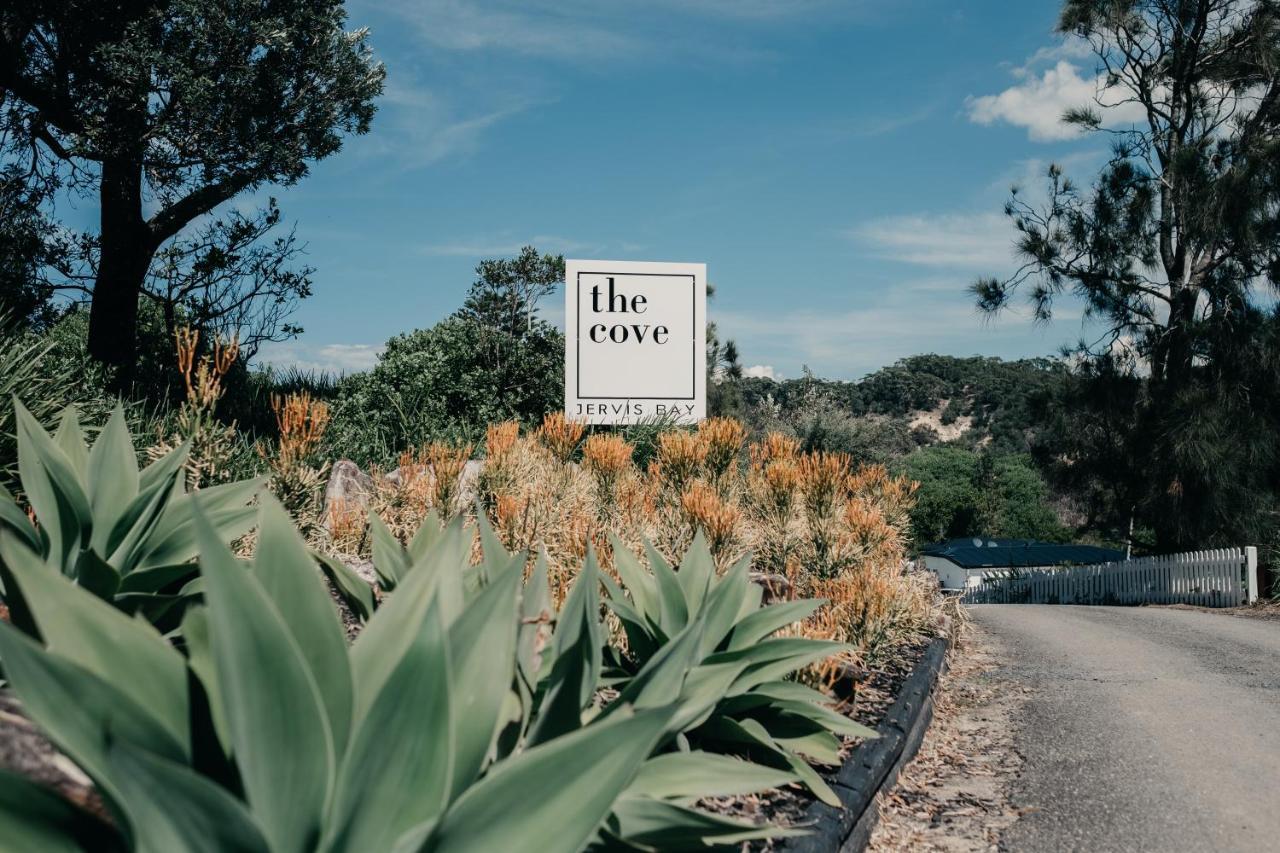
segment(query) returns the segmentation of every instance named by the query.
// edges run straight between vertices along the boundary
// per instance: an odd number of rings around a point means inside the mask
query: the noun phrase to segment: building
[[[1068,545],[1037,542],[1030,540],[974,538],[948,540],[920,549],[926,567],[938,575],[940,586],[945,590],[960,591],[977,585],[983,576],[991,572],[1013,570],[1034,570],[1066,565],[1086,565],[1125,560],[1124,551],[1087,545]]]

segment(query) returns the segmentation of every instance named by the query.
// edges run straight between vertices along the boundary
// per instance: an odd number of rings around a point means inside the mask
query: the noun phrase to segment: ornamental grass
[[[580,425],[553,414],[538,427],[524,432],[514,420],[489,426],[478,474],[465,476],[472,448],[430,445],[402,456],[395,477],[376,476],[372,508],[404,543],[431,510],[443,517],[481,507],[506,549],[546,553],[552,597],[557,603],[570,587],[589,548],[595,551],[605,572],[614,575],[614,538],[643,560],[647,542],[665,559],[675,561],[702,530],[719,573],[750,552],[756,577],[770,599],[821,597],[829,602],[793,631],[852,644],[862,664],[926,629],[932,620],[933,592],[924,576],[906,570],[907,519],[917,484],[891,474],[882,466],[857,466],[845,453],[803,453],[794,438],[775,432],[750,445],[741,423],[725,418],[708,419],[697,429],[672,428],[658,435],[653,459],[644,468],[636,463],[634,449],[619,433],[600,431],[588,434]],[[368,533],[345,517],[332,533],[336,550],[369,552]]]

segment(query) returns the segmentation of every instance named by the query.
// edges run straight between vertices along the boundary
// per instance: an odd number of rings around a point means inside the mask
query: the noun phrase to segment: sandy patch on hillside
[[[948,442],[959,438],[974,425],[971,417],[961,417],[948,424],[943,423],[942,415],[948,404],[949,400],[942,400],[935,409],[914,413],[909,425],[913,429],[923,426],[932,429],[938,436],[939,441]]]

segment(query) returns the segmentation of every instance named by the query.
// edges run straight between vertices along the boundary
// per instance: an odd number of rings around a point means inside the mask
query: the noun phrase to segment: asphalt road
[[[1026,702],[1015,716],[1015,741],[1026,763],[1010,794],[1015,805],[1033,809],[1002,835],[1002,848],[1015,851],[1280,851],[1280,622],[1188,610],[1038,605],[982,605],[969,608],[1007,665],[998,673],[1026,691]]]

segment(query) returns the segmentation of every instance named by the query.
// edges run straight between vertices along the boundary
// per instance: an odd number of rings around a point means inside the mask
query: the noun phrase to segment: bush
[[[397,575],[396,590],[350,647],[309,554],[282,508],[269,498],[262,505],[256,556],[248,566],[240,564],[195,509],[205,603],[188,611],[181,627],[181,647],[42,566],[18,539],[0,542],[13,587],[29,599],[41,643],[0,623],[0,656],[27,713],[94,781],[115,821],[107,827],[20,776],[4,775],[0,835],[35,849],[91,849],[297,851],[426,850],[430,851],[684,849],[790,834],[784,829],[722,817],[693,807],[700,798],[755,792],[816,774],[775,739],[807,751],[830,747],[830,730],[869,734],[826,707],[825,697],[778,679],[805,661],[834,651],[835,644],[793,638],[765,639],[797,613],[796,607],[755,610],[762,590],[746,582],[746,566],[718,580],[705,547],[693,551],[677,580],[632,572],[633,595],[643,588],[679,606],[647,635],[660,646],[619,682],[603,666],[621,653],[605,646],[597,594],[602,577],[589,555],[559,616],[551,609],[545,562],[524,582],[525,555],[506,552],[482,520],[482,560],[470,566],[471,534],[458,518],[445,529],[429,520],[406,549],[383,552],[380,573]],[[780,769],[689,748],[682,732],[701,729],[744,750],[791,756]],[[619,590],[612,606],[625,610],[628,599]]]
[[[400,451],[437,439],[476,442],[483,436],[485,424],[510,418],[534,424],[547,412],[561,407],[563,388],[563,336],[550,325],[535,319],[527,330],[516,337],[467,317],[455,315],[430,328],[392,338],[372,371],[341,380],[329,437],[334,453],[362,463],[387,463]]]

